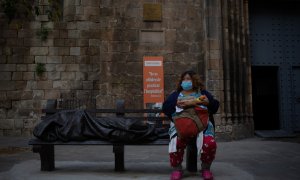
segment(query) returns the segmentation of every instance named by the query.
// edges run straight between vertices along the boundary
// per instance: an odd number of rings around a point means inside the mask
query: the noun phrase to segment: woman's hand
[[[198,101],[199,100],[193,99],[195,100],[189,100],[181,101],[177,101],[177,106],[184,109],[192,106],[196,106]]]
[[[202,104],[206,106],[208,106],[209,102],[208,98],[204,95],[201,95],[200,98],[197,98],[197,104]]]
[[[183,100],[177,101],[177,106],[184,109],[190,107],[195,106],[201,104],[206,106],[210,103],[209,102],[208,98],[204,95],[203,94],[200,98],[187,100]]]

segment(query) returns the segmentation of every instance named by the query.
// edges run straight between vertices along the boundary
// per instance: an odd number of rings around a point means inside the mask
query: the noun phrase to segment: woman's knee
[[[217,147],[215,139],[211,136],[206,136],[205,138],[204,136],[203,148],[205,149],[216,150]]]

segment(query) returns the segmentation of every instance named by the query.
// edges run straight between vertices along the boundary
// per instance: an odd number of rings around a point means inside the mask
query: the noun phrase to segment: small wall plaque
[[[154,46],[161,45],[161,46],[165,44],[165,36],[164,31],[160,30],[141,30],[140,33],[140,44],[143,45]]]
[[[162,5],[158,3],[153,4],[152,2],[152,4],[148,3],[147,3],[143,5],[143,20],[146,21],[162,21]]]

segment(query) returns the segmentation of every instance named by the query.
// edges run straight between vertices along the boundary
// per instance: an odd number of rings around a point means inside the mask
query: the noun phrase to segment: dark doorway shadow
[[[252,80],[253,102],[253,115],[255,130],[276,130],[280,129],[279,112],[279,106],[278,102],[279,98],[278,93],[278,67],[274,66],[252,66]]]

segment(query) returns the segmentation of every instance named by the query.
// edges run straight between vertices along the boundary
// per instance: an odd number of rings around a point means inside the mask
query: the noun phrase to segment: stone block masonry
[[[63,0],[63,16],[61,22],[50,22],[44,13],[31,22],[24,22],[23,27],[18,29],[15,22],[8,24],[6,19],[1,15],[0,40],[0,135],[30,135],[33,127],[38,122],[47,99],[56,99],[67,94],[74,94],[78,97],[83,98],[92,97],[96,98],[98,108],[114,108],[117,99],[125,99],[127,108],[143,108],[143,74],[142,65],[143,56],[164,56],[165,90],[167,96],[175,88],[178,75],[188,69],[193,69],[205,78],[209,89],[219,98],[223,98],[222,62],[221,37],[209,37],[205,25],[210,16],[206,9],[207,4],[203,0],[185,1],[170,1],[126,0],[118,1],[108,0],[104,1],[92,0]],[[160,22],[143,21],[143,3],[159,3],[162,8],[162,16]],[[221,122],[221,116],[219,113],[216,119],[219,133],[231,133],[233,128]],[[42,26],[49,27],[49,34],[46,41],[42,42],[36,33]],[[39,77],[36,71],[37,62],[44,64],[45,72]],[[48,4],[44,1],[39,1],[45,10]],[[220,4],[212,2],[216,8]],[[221,23],[215,20],[212,22]]]

